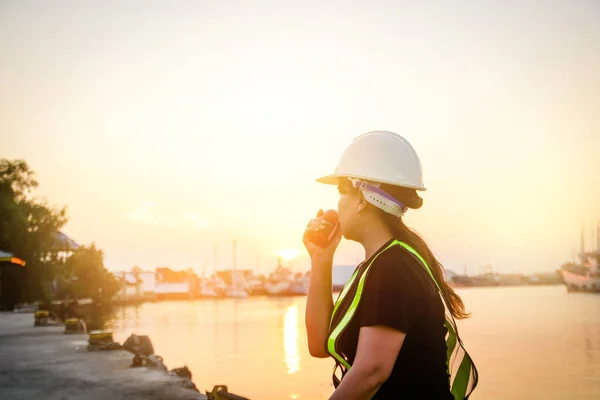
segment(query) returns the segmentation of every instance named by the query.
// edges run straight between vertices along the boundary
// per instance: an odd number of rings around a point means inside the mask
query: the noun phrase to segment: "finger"
[[[331,227],[326,226],[328,225],[322,224],[317,224],[307,227],[307,229],[311,232],[320,232],[325,231]]]
[[[310,228],[324,227],[328,226],[329,222],[321,219],[313,219],[307,224],[307,228],[312,227]]]
[[[309,227],[311,228],[307,228],[304,233],[303,238],[307,238],[309,236],[314,233],[320,232],[320,229],[319,229],[315,227]]]
[[[305,235],[313,233],[323,232],[324,231],[326,227],[322,226],[310,226],[312,227],[307,227],[307,229],[305,231]]]
[[[334,227],[335,231],[332,236],[330,242],[330,246],[337,247],[341,240],[343,236],[341,228],[338,223],[335,228]]]
[[[324,211],[321,209],[320,209],[317,214],[317,217],[320,217],[324,215]]]
[[[322,218],[314,218],[309,221],[309,222],[325,224],[333,225],[333,223],[329,221]]]

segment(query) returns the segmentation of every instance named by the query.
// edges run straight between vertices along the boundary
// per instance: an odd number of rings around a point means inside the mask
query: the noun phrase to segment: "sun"
[[[294,249],[281,249],[283,250],[279,250],[276,254],[283,259],[287,261],[291,261],[292,260],[298,256],[300,252],[298,250]]]

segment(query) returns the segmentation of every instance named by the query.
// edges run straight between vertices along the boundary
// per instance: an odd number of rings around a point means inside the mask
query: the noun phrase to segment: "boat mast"
[[[233,271],[235,272],[237,269],[237,261],[236,252],[237,242],[234,238],[233,243]]]
[[[585,251],[584,231],[584,224],[582,224],[581,229],[581,253],[582,255]]]
[[[213,248],[213,273],[215,277],[217,274],[217,245],[214,245]]]
[[[238,280],[237,271],[237,242],[234,238],[233,243],[233,249],[232,247],[233,253],[233,263],[232,282],[232,286],[237,289],[239,284]]]

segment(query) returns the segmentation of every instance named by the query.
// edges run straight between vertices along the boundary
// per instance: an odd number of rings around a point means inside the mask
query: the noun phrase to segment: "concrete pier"
[[[185,386],[185,380],[155,369],[144,367],[130,368],[133,355],[123,350],[87,352],[87,334],[74,334],[64,335],[64,326],[33,327],[34,318],[32,314],[0,313],[0,400],[34,399],[57,400],[85,399],[90,400],[107,399],[112,400],[146,400],[150,399],[191,400],[207,400],[206,396]],[[196,377],[192,377],[201,392],[205,389],[201,382],[196,382]],[[165,364],[172,368],[181,366],[171,366],[166,359]],[[160,354],[160,349],[155,350]]]

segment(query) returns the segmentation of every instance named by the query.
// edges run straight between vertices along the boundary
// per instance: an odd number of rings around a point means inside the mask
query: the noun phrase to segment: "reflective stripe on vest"
[[[399,245],[417,258],[428,273],[438,289],[439,294],[442,299],[445,309],[445,325],[448,331],[446,336],[447,356],[447,371],[450,377],[449,385],[455,399],[467,399],[477,385],[478,373],[459,336],[455,321],[446,303],[440,287],[427,263],[420,254],[406,243],[395,240],[392,243],[376,254],[368,265],[361,272],[359,267],[348,281],[335,304],[330,324],[330,334],[327,341],[327,349],[334,359],[345,368],[346,372],[352,368],[349,362],[341,355],[337,351],[336,347],[339,337],[355,315],[362,295],[367,274],[370,268],[379,255],[393,246]],[[334,327],[333,320],[338,309],[358,277],[358,283],[355,294],[348,308],[343,316]]]

